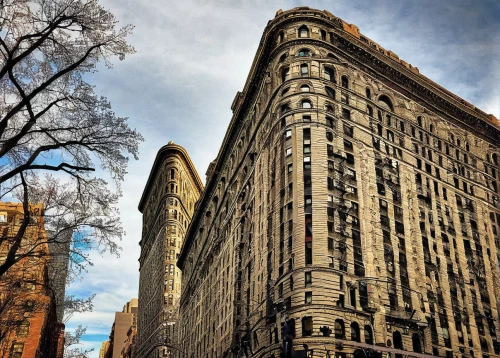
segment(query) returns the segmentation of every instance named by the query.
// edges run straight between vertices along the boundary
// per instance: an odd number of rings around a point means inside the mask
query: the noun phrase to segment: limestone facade
[[[167,355],[169,350],[165,345],[174,345],[177,341],[176,335],[178,314],[178,304],[181,287],[181,272],[176,266],[176,261],[182,245],[184,237],[197,201],[203,188],[201,181],[185,149],[171,142],[159,150],[139,205],[139,209],[143,216],[143,230],[141,239],[139,299],[137,338],[137,357],[157,357]]]
[[[500,128],[497,120],[421,75],[418,70],[330,13],[302,7],[278,12],[265,30],[243,92],[237,94],[232,106],[233,117],[216,160],[211,164],[205,189],[191,223],[178,263],[183,275],[180,303],[180,349],[188,357],[258,357],[301,356],[336,357],[395,354],[417,357],[444,356],[498,356],[499,312],[496,298],[500,293],[499,278],[500,208],[498,180],[500,160]]]

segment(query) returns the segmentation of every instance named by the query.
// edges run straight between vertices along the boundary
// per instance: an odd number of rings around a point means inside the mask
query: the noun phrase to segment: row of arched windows
[[[334,326],[334,334],[335,338],[340,339],[346,339],[344,321],[340,319],[336,319]],[[359,324],[356,322],[352,322],[350,325],[350,340],[358,342],[361,342],[361,337]],[[365,324],[364,329],[364,343],[369,344],[374,344],[373,339],[373,332],[371,326]]]
[[[297,34],[299,38],[306,38],[310,37],[310,31],[308,26],[304,25],[303,25],[298,28],[298,30]],[[320,29],[320,38],[322,41],[326,41],[327,33],[324,29]],[[278,43],[283,43],[285,39],[285,35],[283,31],[281,31],[278,35]]]

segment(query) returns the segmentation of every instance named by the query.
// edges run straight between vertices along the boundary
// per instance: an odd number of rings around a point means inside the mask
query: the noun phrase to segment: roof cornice
[[[163,162],[168,159],[170,155],[179,155],[184,161],[189,172],[191,177],[200,193],[202,192],[204,188],[200,178],[186,150],[181,146],[171,142],[166,145],[160,148],[156,156],[155,160],[142,195],[139,204],[138,208],[141,213],[143,212],[144,206],[150,193],[151,188]]]

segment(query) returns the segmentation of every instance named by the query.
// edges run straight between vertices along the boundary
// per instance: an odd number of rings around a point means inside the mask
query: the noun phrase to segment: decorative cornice
[[[179,155],[184,161],[189,172],[191,177],[195,183],[196,187],[201,194],[204,188],[200,178],[186,150],[182,146],[169,142],[168,144],[159,149],[149,176],[144,190],[140,200],[138,208],[141,213],[143,212],[144,206],[149,195],[155,179],[161,167],[161,164],[172,155]]]

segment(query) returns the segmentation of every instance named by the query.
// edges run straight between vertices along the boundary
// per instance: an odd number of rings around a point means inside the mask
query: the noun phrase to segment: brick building
[[[361,34],[356,26],[348,24],[328,12],[301,7],[278,13],[266,26],[244,89],[236,95],[232,106],[233,116],[188,231],[178,262],[183,274],[180,314],[181,351],[188,357],[242,357],[317,356],[355,357],[387,355],[419,357],[492,357],[500,354],[498,343],[499,247],[500,203],[499,198],[500,128],[497,120],[420,74],[419,70]]]
[[[5,274],[0,277],[0,357],[20,358],[47,357],[62,357],[64,338],[64,324],[60,323],[57,318],[55,293],[49,282],[49,268],[50,258],[43,218],[43,205],[30,204],[31,219],[24,236],[17,254],[26,256],[9,269]],[[22,204],[16,203],[0,203],[0,227],[1,231],[0,246],[0,263],[5,260],[13,238],[17,233],[24,217],[24,212]]]
[[[181,287],[181,273],[175,264],[197,201],[203,188],[203,186],[194,166],[184,148],[171,142],[159,150],[139,204],[139,210],[143,215],[143,227],[140,259],[139,310],[137,348],[137,357],[158,357],[168,353],[167,345],[177,344],[176,332],[177,328],[178,304]]]

